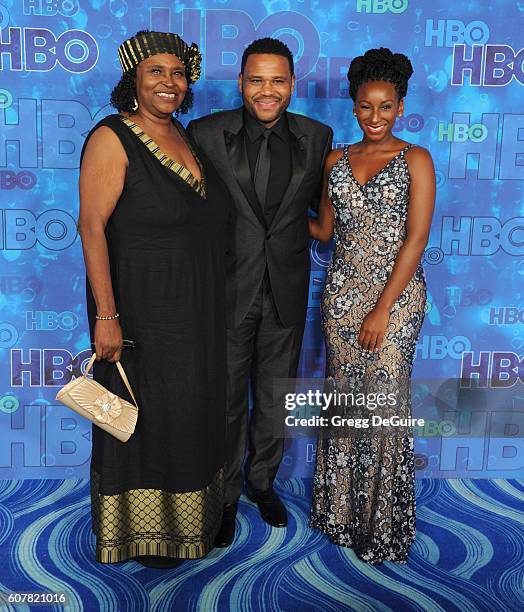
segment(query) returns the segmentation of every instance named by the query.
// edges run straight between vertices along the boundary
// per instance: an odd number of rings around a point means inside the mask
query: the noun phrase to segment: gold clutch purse
[[[122,442],[127,442],[134,431],[138,416],[138,408],[136,400],[124,370],[119,361],[115,363],[121,377],[134,402],[134,405],[109,391],[99,383],[86,377],[91,369],[96,358],[96,352],[91,358],[86,368],[84,375],[71,381],[57,393],[56,399]]]

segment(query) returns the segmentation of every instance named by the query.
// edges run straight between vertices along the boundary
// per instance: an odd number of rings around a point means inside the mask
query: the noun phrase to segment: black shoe
[[[275,527],[286,527],[288,523],[287,511],[284,505],[272,488],[266,491],[259,491],[247,487],[247,497],[252,501],[257,504],[261,515],[264,521]]]
[[[214,541],[214,546],[222,548],[230,546],[234,540],[236,523],[235,523],[238,506],[238,502],[239,501],[224,505],[221,527]]]
[[[177,558],[165,557],[153,555],[146,555],[142,556],[138,556],[133,558],[142,565],[146,567],[158,569],[169,569],[174,568],[182,564],[184,560]]]

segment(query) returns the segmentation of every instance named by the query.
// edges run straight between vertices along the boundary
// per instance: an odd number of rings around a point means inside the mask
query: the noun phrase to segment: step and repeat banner
[[[524,90],[524,3],[503,0],[491,4],[466,0],[265,0],[257,2],[218,0],[179,3],[166,0],[0,0],[0,478],[58,478],[87,476],[90,457],[90,424],[53,400],[59,387],[81,373],[90,354],[84,298],[84,265],[76,227],[79,156],[84,137],[95,123],[112,111],[108,98],[120,75],[116,49],[123,40],[142,28],[176,32],[200,45],[204,57],[202,78],[195,87],[195,106],[182,120],[242,105],[236,84],[243,47],[255,38],[273,36],[285,41],[295,54],[298,83],[291,108],[333,126],[336,147],[361,139],[347,91],[346,73],[351,59],[373,47],[386,46],[410,56],[415,69],[406,101],[406,114],[396,125],[396,136],[429,149],[435,162],[438,188],[436,212],[424,259],[429,295],[426,319],[417,348],[413,387],[413,412],[426,423],[416,429],[417,474],[423,477],[517,477],[524,472],[524,298],[524,117],[522,102]],[[313,241],[309,309],[299,376],[310,378],[323,376],[324,351],[319,318],[320,295],[330,255],[330,247]],[[310,476],[315,458],[314,438],[289,439],[280,476]]]

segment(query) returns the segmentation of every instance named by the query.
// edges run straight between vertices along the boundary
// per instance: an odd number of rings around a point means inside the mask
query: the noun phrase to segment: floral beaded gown
[[[360,558],[371,563],[386,561],[406,562],[409,548],[415,536],[414,458],[412,433],[409,425],[393,427],[372,425],[372,416],[387,418],[395,415],[405,420],[411,416],[410,397],[410,379],[416,342],[424,317],[426,298],[426,288],[423,270],[420,266],[394,305],[381,349],[377,352],[363,351],[357,342],[363,319],[376,303],[392,271],[397,254],[405,239],[410,180],[405,154],[410,145],[398,154],[378,173],[362,186],[353,176],[347,147],[329,175],[329,194],[335,210],[335,248],[327,276],[322,303],[322,322],[327,348],[327,382],[334,391],[347,394],[353,401],[340,402],[339,413],[348,419],[342,426],[321,428],[318,442],[316,471],[314,476],[311,525],[325,533],[336,544],[351,547]],[[367,405],[357,405],[359,397],[368,397]],[[384,394],[379,403],[375,394]]]

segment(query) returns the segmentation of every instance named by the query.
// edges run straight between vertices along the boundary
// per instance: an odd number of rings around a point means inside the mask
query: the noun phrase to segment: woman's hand
[[[361,327],[358,340],[359,344],[364,350],[377,351],[381,348],[383,339],[386,332],[389,321],[390,315],[389,309],[382,305],[377,304],[366,316],[363,321]]]
[[[120,360],[123,340],[123,334],[119,322],[116,320],[97,320],[95,324],[94,335],[95,350],[97,357],[97,361],[101,359],[106,359],[110,362],[115,362]]]

